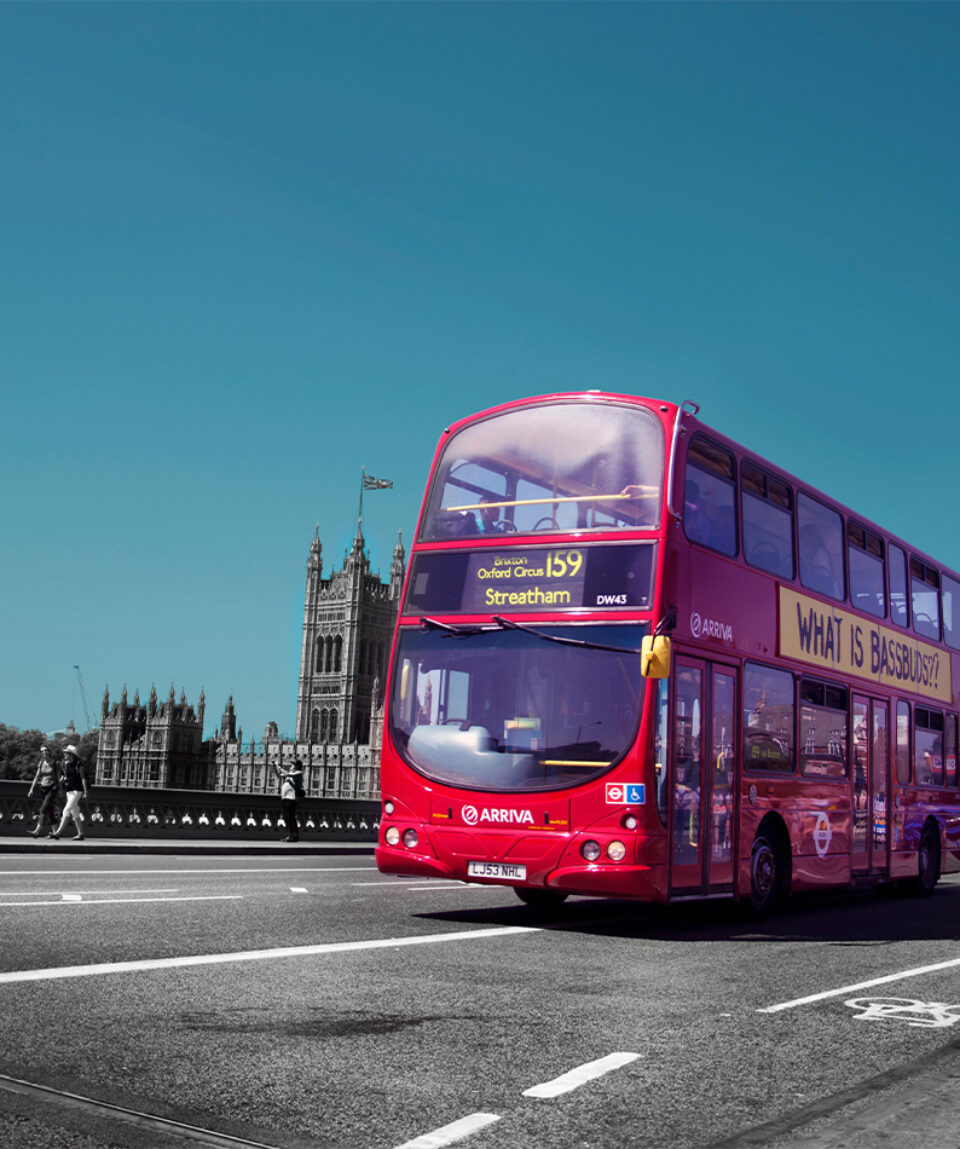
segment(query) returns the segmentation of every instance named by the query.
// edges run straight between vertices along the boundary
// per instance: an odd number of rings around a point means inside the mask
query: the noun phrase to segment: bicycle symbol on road
[[[928,1003],[905,998],[886,997],[852,999],[845,1002],[848,1007],[864,1011],[856,1015],[855,1020],[874,1021],[899,1021],[914,1027],[924,1027],[939,1028],[952,1026],[960,1020],[960,1004]]]

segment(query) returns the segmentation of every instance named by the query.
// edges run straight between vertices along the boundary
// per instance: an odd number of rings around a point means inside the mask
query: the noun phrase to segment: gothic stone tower
[[[394,549],[389,581],[384,584],[378,575],[372,574],[360,526],[341,571],[333,571],[329,579],[322,578],[322,552],[318,527],[308,557],[296,725],[296,741],[312,743],[365,743],[369,740],[374,684],[384,682],[394,626],[403,585],[405,552],[400,540]]]

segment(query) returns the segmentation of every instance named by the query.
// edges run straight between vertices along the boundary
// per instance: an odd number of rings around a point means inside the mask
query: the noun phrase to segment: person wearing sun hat
[[[59,840],[68,820],[72,820],[76,829],[75,840],[83,840],[84,836],[79,809],[80,800],[87,797],[87,783],[85,771],[77,748],[69,744],[64,752],[63,776],[66,800],[59,827],[50,836]]]

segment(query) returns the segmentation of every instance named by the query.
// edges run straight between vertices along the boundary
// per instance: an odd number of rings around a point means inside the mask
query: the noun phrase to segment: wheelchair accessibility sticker
[[[641,805],[645,803],[645,785],[640,783],[606,783],[606,803],[616,805]]]
[[[844,1003],[849,1007],[863,1012],[856,1013],[855,1020],[901,1022],[913,1027],[945,1028],[960,1022],[960,1004],[928,1003],[904,998],[884,997],[851,999]]]

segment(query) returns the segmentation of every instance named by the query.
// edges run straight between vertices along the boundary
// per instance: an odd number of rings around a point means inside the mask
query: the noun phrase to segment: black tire
[[[558,909],[568,897],[567,893],[546,889],[523,887],[514,887],[514,891],[519,900],[532,909],[542,912],[552,911]]]
[[[940,878],[941,855],[939,830],[935,822],[929,821],[925,824],[921,837],[918,856],[919,870],[918,875],[913,884],[913,891],[920,896],[930,896]]]
[[[787,863],[778,837],[771,826],[762,824],[755,838],[751,851],[751,884],[749,902],[753,915],[762,916],[768,913],[782,900],[786,887]]]

